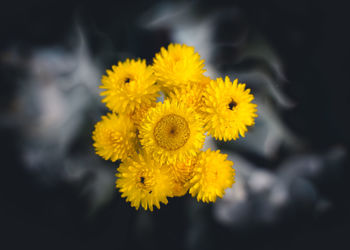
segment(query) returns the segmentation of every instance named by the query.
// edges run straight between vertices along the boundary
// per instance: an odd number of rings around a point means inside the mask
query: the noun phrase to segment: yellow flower
[[[133,60],[128,59],[113,66],[102,78],[102,101],[112,111],[96,124],[92,136],[96,153],[105,159],[113,161],[123,160],[117,170],[116,187],[124,198],[137,210],[141,207],[145,210],[153,211],[154,207],[159,209],[161,203],[168,204],[168,197],[183,196],[188,192],[200,202],[215,202],[218,197],[223,197],[226,189],[231,187],[235,180],[235,171],[232,167],[234,162],[227,160],[227,156],[219,151],[201,151],[207,134],[221,140],[229,140],[244,137],[248,127],[253,125],[257,116],[257,105],[252,103],[254,97],[244,84],[238,83],[238,78],[231,82],[229,78],[212,80],[205,75],[204,62],[194,48],[183,44],[171,44],[166,48],[162,47],[153,59],[153,66],[147,66],[146,61],[141,59]],[[156,101],[163,90],[163,102]]]
[[[106,160],[112,160],[113,162],[119,159],[123,160],[135,153],[136,143],[136,129],[128,116],[121,114],[118,117],[115,113],[110,113],[106,116],[102,116],[102,120],[98,122],[95,126],[92,137],[94,141],[93,147],[94,146],[97,154],[102,157]]]
[[[138,59],[137,61],[128,59],[124,62],[119,62],[117,66],[112,66],[112,70],[106,70],[108,76],[102,76],[102,85],[100,88],[107,89],[100,94],[106,97],[101,101],[105,103],[107,107],[114,112],[119,113],[132,113],[137,109],[144,105],[149,106],[154,102],[159,95],[160,88],[157,84],[151,67],[146,65],[145,60]]]
[[[153,66],[155,76],[157,77],[157,81],[161,84],[166,92],[175,88],[185,86],[191,83],[200,81],[205,71],[203,68],[204,66],[204,60],[201,60],[199,54],[195,52],[194,48],[186,45],[174,44],[170,44],[166,50],[163,46],[160,52],[155,55]]]
[[[209,84],[211,78],[203,76],[201,80],[191,85],[188,85],[180,89],[178,88],[172,89],[174,90],[169,93],[169,98],[171,99],[175,99],[180,102],[185,104],[185,106],[192,107],[197,113],[201,113],[201,108],[202,110],[204,102],[203,99],[203,95],[204,91]]]
[[[203,89],[204,89],[210,84],[211,80],[211,78],[206,76],[204,76],[196,83]]]
[[[198,201],[202,200],[204,202],[215,202],[217,197],[222,198],[225,192],[225,189],[233,186],[235,173],[233,167],[233,162],[226,160],[227,156],[226,154],[221,154],[219,150],[215,151],[207,150],[208,151],[202,152],[198,155],[197,163],[194,168],[194,176],[190,181],[191,187],[188,192],[193,196],[197,196]]]
[[[238,138],[240,134],[243,138],[247,130],[247,126],[251,126],[254,125],[254,118],[257,117],[257,105],[250,102],[254,99],[254,95],[250,94],[250,89],[245,89],[245,84],[238,84],[238,79],[235,79],[232,84],[228,76],[226,77],[224,82],[221,77],[215,81],[211,81],[204,94],[204,106],[202,110],[205,114],[205,128],[208,133],[216,138],[224,141]]]
[[[153,205],[160,209],[160,202],[167,204],[168,202],[167,197],[172,197],[173,185],[173,180],[169,172],[169,168],[163,167],[143,153],[128,159],[119,166],[117,175],[116,186],[122,194],[121,196],[126,198],[127,202],[131,202],[131,206],[136,208],[138,210],[140,205],[146,210],[153,211]]]
[[[139,129],[143,120],[147,114],[148,110],[156,105],[156,103],[152,103],[152,105],[144,105],[139,108],[134,110],[130,115],[131,120],[133,121],[137,129]]]
[[[183,162],[179,162],[175,164],[169,166],[171,170],[171,173],[175,182],[175,185],[173,191],[174,196],[182,196],[186,194],[190,186],[190,182],[189,182],[193,176],[193,171],[195,163],[195,158],[191,159],[189,159]]]
[[[186,106],[182,103],[175,101],[165,100],[164,103],[158,103],[155,107],[150,109],[146,117],[142,122],[139,135],[141,143],[145,150],[157,160],[163,164],[173,164],[177,162],[182,162],[187,159],[196,155],[202,146],[205,138],[201,120],[199,118],[192,108]]]

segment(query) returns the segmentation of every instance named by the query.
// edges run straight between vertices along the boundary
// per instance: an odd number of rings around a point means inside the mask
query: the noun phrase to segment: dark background
[[[10,1],[0,5],[0,61],[1,159],[0,224],[2,228],[0,245],[2,249],[269,249],[349,249],[349,184],[348,153],[350,140],[349,131],[349,43],[349,14],[346,6],[335,1],[195,1],[190,4],[154,1],[75,2],[67,1]],[[261,153],[236,145],[218,143],[218,147],[237,152],[259,169],[275,174],[285,160],[295,156],[306,157],[311,156],[328,169],[308,180],[317,194],[311,199],[309,195],[293,197],[284,209],[278,211],[278,218],[263,222],[253,218],[263,210],[264,196],[248,196],[250,212],[239,225],[216,219],[214,205],[198,203],[189,197],[170,199],[169,204],[152,213],[131,208],[114,188],[115,164],[105,162],[94,155],[91,137],[93,126],[106,111],[98,96],[99,79],[107,68],[128,57],[142,57],[151,62],[154,53],[174,40],[173,24],[181,19],[181,15],[166,19],[167,24],[151,26],[147,25],[159,12],[169,16],[177,5],[196,20],[212,19],[214,32],[210,34],[211,55],[207,64],[213,66],[221,75],[232,71],[239,76],[241,72],[262,72],[273,80],[271,86],[257,83],[251,85],[252,93],[257,93],[260,109],[267,100],[274,113],[289,131],[303,142],[303,146],[289,146],[287,141],[278,145],[272,155]],[[48,86],[45,79],[56,89],[60,82],[56,78],[69,80],[78,84],[91,81],[83,95],[71,96],[77,88],[69,86],[63,89],[60,98],[68,97],[75,101],[85,99],[77,104],[79,108],[59,130],[61,134],[42,133],[39,112],[50,98],[38,103],[37,93]],[[269,54],[263,59],[256,57],[240,59],[251,41],[260,36],[278,57],[281,68],[276,71],[269,63]],[[90,70],[74,75],[79,65],[77,47],[81,46],[83,40],[90,59],[97,68],[97,78],[84,78]],[[293,101],[294,105],[286,105],[269,91],[275,89]],[[319,197],[326,197],[325,209],[317,210]],[[91,199],[94,190],[107,181],[106,187]],[[74,108],[60,110],[64,118]],[[57,140],[64,137],[67,130],[70,134],[61,145]],[[263,123],[264,114],[258,115],[257,125]],[[73,67],[68,63],[67,54],[73,58]],[[108,193],[106,200],[99,200],[100,195]],[[273,119],[265,116],[265,120],[274,123]],[[79,120],[78,125],[71,124],[74,119]],[[39,75],[46,70],[48,75]],[[42,82],[36,86],[37,78]]]

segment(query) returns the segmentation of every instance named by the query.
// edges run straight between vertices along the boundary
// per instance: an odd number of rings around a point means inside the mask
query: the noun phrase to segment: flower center
[[[230,110],[234,110],[232,109],[234,108],[238,105],[237,104],[232,98],[231,101],[228,105]]]
[[[185,145],[188,140],[190,135],[190,130],[187,121],[182,117],[178,115],[174,114],[169,114],[158,121],[154,129],[154,136],[157,144],[161,147],[167,150],[176,150],[180,148]]]
[[[138,188],[141,188],[139,189],[143,190],[149,194],[153,193],[152,192],[152,187],[151,182],[152,182],[151,178],[144,176],[146,175],[142,175],[138,178],[137,182]],[[147,182],[146,180],[147,177]]]
[[[123,83],[125,84],[129,84],[130,82],[134,81],[134,76],[131,74],[127,74],[121,79],[123,79]]]

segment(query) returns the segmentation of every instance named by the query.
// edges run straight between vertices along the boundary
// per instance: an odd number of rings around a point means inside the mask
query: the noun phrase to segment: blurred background
[[[113,1],[14,1],[3,3],[0,9],[0,80],[1,182],[0,201],[1,249],[35,248],[40,249],[226,249],[349,249],[348,237],[350,228],[349,177],[349,109],[350,96],[348,60],[350,53],[349,19],[348,9],[334,1],[271,0],[263,1]],[[232,142],[217,142],[208,138],[206,147],[219,148],[235,162],[236,182],[216,204],[202,204],[189,196],[169,199],[169,204],[154,212],[137,211],[123,200],[114,186],[116,165],[101,159],[94,153],[91,136],[94,125],[107,110],[101,102],[99,84],[104,71],[120,60],[142,57],[151,63],[153,55],[171,42],[193,45],[206,62],[207,75],[213,78],[228,76],[245,81],[255,96],[259,115],[246,137]]]

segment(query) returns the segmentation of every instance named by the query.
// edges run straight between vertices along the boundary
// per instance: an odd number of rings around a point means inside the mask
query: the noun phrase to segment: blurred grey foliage
[[[27,75],[19,80],[19,87],[14,102],[14,110],[12,119],[19,128],[22,140],[21,147],[23,160],[27,167],[38,175],[40,179],[50,185],[62,180],[74,183],[80,183],[85,178],[89,178],[84,183],[81,191],[90,201],[92,211],[111,199],[114,191],[114,170],[105,164],[95,155],[89,140],[85,141],[90,144],[85,146],[88,152],[70,153],[75,143],[83,138],[90,138],[95,119],[100,116],[102,106],[99,95],[98,87],[103,70],[97,61],[91,57],[83,31],[77,26],[72,38],[74,46],[71,50],[63,47],[53,47],[33,49],[27,57],[20,57],[15,48],[10,51],[6,62],[25,71]]]
[[[235,227],[244,228],[261,224],[267,224],[279,222],[293,213],[302,213],[307,209],[316,216],[330,208],[332,204],[317,189],[315,182],[323,182],[323,184],[331,185],[336,182],[339,177],[336,173],[341,165],[340,160],[344,159],[345,155],[345,150],[341,147],[333,147],[325,155],[321,154],[302,154],[289,157],[282,163],[276,167],[276,171],[270,171],[262,169],[236,154],[228,152],[230,160],[234,161],[237,175],[236,182],[233,188],[229,189],[223,199],[217,201],[214,205],[214,210],[215,216],[221,223]]]

